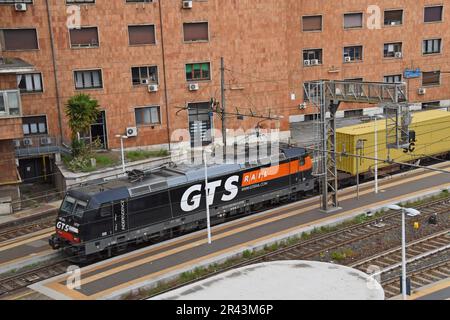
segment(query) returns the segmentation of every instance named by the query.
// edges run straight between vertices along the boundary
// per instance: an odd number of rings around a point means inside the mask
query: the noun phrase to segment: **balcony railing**
[[[70,152],[61,139],[56,137],[52,137],[47,135],[41,135],[37,136],[26,136],[21,139],[13,140],[14,145],[15,149],[16,155],[19,158],[49,154],[56,153],[66,153]]]
[[[22,113],[21,98],[19,90],[2,90],[0,93],[0,118],[17,117],[21,117]]]

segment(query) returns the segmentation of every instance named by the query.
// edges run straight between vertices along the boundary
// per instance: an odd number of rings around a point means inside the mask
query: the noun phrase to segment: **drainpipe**
[[[54,77],[55,85],[56,97],[58,116],[59,130],[60,132],[61,146],[63,142],[62,114],[61,116],[61,104],[60,100],[59,87],[57,75],[56,56],[54,44],[54,40],[52,26],[51,22],[50,9],[48,0],[45,0],[47,13],[48,24],[50,40],[52,56],[52,61]]]
[[[169,116],[168,95],[167,82],[165,57],[164,40],[163,24],[162,11],[161,1],[162,0],[158,1],[159,12],[160,22],[160,35],[161,39],[162,57],[163,66],[164,86],[165,103],[166,107],[166,119],[167,135],[169,151],[171,151],[170,127]]]

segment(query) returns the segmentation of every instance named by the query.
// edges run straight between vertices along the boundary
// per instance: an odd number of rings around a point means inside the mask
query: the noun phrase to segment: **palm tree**
[[[70,98],[67,103],[65,112],[68,119],[68,124],[71,130],[72,134],[72,144],[75,148],[74,149],[74,153],[79,153],[79,148],[83,147],[79,140],[79,133],[89,130],[91,124],[95,122],[98,117],[100,112],[99,108],[98,101],[85,94],[79,94]]]

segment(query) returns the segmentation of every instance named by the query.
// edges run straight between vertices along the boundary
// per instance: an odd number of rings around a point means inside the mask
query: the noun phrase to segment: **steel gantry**
[[[321,179],[322,193],[322,210],[328,212],[339,209],[338,194],[338,180],[336,158],[336,114],[341,102],[374,104],[378,104],[386,110],[388,125],[390,129],[389,134],[390,148],[403,145],[405,140],[410,140],[404,133],[408,126],[405,115],[401,116],[407,105],[407,91],[405,83],[389,83],[319,80],[304,83],[305,99],[317,108],[317,141],[314,148],[314,174]]]

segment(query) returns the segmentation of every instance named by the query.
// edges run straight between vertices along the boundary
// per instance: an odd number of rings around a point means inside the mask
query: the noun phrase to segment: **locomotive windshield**
[[[66,196],[61,206],[61,211],[62,215],[74,215],[81,218],[88,204],[84,201],[78,200],[70,196]]]

